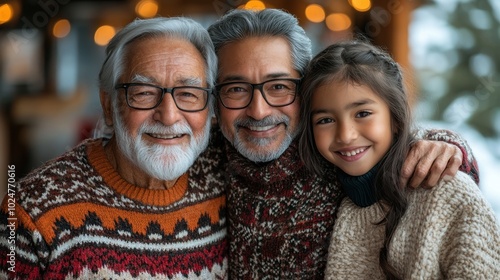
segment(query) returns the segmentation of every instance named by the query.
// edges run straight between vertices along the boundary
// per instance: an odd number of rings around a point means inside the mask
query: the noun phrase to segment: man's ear
[[[100,95],[100,100],[103,111],[105,123],[108,126],[113,126],[113,114],[112,107],[113,109],[111,95],[106,92],[102,90],[101,89],[99,93]]]

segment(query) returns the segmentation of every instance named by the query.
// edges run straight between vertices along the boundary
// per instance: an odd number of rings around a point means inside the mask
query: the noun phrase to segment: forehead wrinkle
[[[280,72],[278,73],[271,73],[265,76],[268,79],[285,78],[287,78],[291,77],[291,74],[286,72]]]
[[[272,73],[265,75],[263,81],[261,82],[264,82],[268,80],[282,78],[289,78],[293,76],[289,73],[285,72],[280,72],[278,73]],[[230,76],[226,76],[221,82],[221,83],[237,81],[243,81],[248,82],[250,79],[240,75],[228,75]]]
[[[197,77],[182,77],[177,79],[176,78],[175,85],[192,86],[200,86],[202,82],[202,79]],[[136,83],[142,83],[153,84],[157,85],[160,83],[153,77],[146,76],[139,74],[135,74],[133,77],[131,82]]]

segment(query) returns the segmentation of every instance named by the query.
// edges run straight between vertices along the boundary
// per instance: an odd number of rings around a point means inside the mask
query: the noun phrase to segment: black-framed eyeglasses
[[[281,107],[289,105],[294,102],[296,97],[298,86],[301,80],[301,79],[284,78],[282,79],[272,79],[259,84],[254,84],[246,82],[232,82],[216,85],[216,92],[223,106],[229,109],[242,109],[247,107],[252,101],[255,89],[259,89],[264,99],[270,106],[277,107]]]
[[[190,112],[196,112],[204,110],[208,103],[209,95],[212,91],[211,89],[191,86],[183,86],[168,88],[164,88],[154,85],[142,83],[124,83],[116,85],[115,89],[119,89],[123,88],[125,91],[127,105],[131,108],[141,110],[147,110],[156,108],[161,103],[165,93],[169,93],[172,95],[174,102],[179,110]]]

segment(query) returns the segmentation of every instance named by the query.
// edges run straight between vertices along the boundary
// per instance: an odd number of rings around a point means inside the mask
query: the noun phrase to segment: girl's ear
[[[100,95],[100,100],[103,111],[105,123],[108,126],[112,126],[113,124],[112,100],[111,95],[106,92],[102,90],[101,89],[99,93]]]

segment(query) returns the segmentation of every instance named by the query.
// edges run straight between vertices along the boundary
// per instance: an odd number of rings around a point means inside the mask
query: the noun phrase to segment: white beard
[[[185,173],[198,157],[207,147],[209,142],[211,121],[208,117],[203,132],[199,135],[194,135],[189,125],[185,122],[181,123],[177,123],[171,126],[165,126],[159,123],[149,124],[145,122],[140,127],[137,135],[134,140],[123,124],[121,117],[118,112],[117,108],[114,108],[114,120],[115,136],[120,149],[132,163],[151,176],[160,180],[175,180]],[[143,133],[164,134],[186,134],[190,136],[190,141],[187,147],[183,145],[178,145],[168,146],[146,143],[142,138]]]

